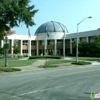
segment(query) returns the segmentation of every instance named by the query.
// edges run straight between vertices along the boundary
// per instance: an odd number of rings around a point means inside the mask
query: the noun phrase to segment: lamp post
[[[4,48],[5,52],[5,67],[8,67],[8,61],[7,56],[8,58],[8,37],[6,35],[5,40]]]
[[[78,23],[77,24],[77,38],[76,51],[76,62],[78,62],[78,41],[79,37],[78,30],[78,25],[84,21],[84,20],[92,18],[91,16],[84,18],[83,20]]]

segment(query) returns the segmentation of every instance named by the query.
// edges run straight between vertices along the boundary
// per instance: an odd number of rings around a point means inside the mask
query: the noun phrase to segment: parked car
[[[0,54],[0,59],[5,58],[3,57],[5,56]]]

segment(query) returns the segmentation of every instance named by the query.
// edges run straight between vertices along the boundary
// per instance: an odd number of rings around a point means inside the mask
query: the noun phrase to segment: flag
[[[50,34],[46,26],[46,33],[47,37],[49,37],[49,33]]]
[[[28,28],[28,36],[31,37],[31,32],[30,34],[29,26]]]
[[[47,31],[47,37],[49,37],[49,31]]]
[[[66,30],[64,30],[64,38],[66,38]]]

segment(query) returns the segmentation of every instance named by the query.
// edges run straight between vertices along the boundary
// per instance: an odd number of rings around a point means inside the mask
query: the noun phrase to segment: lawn
[[[67,60],[66,58],[66,60],[62,59],[48,59],[50,60],[46,59],[48,60],[46,64],[45,62],[45,66],[50,66],[56,64],[69,63],[77,65],[83,65],[92,64],[89,62],[84,62],[87,61],[100,61],[100,58],[96,58],[84,57],[79,57],[78,60],[79,60],[76,64],[76,57],[72,57],[72,59],[71,60]],[[83,61],[82,62],[82,60],[83,60]]]
[[[57,59],[50,59],[47,61],[47,65],[57,64],[66,63],[70,63],[74,60],[69,60]]]
[[[21,60],[18,58],[8,58],[8,66],[10,67],[14,67],[27,66],[31,64],[37,60],[35,59],[25,60]],[[76,61],[76,57],[69,57],[73,59],[69,60],[65,59],[46,59],[48,60],[46,64],[44,64],[49,66],[55,64],[67,63],[71,63]],[[100,58],[92,57],[78,57],[79,62],[80,60],[87,61],[99,61],[100,63]],[[4,67],[5,63],[5,59],[3,58],[4,59],[0,59],[0,67]]]
[[[31,59],[33,60],[21,60],[18,58],[8,58],[8,66],[10,67],[14,67],[27,66],[31,64],[37,60],[35,60]],[[0,67],[4,67],[5,63],[5,59],[3,58],[4,59],[0,59]]]
[[[96,61],[100,62],[100,58],[96,57],[78,57],[79,60],[92,61]],[[74,57],[73,57],[74,59],[76,58]]]
[[[71,61],[68,60],[60,59],[48,59],[44,60],[46,61],[45,65],[38,66],[41,68],[52,68],[59,67],[59,65],[57,64],[66,63],[71,63],[73,61],[69,60]],[[56,64],[58,65],[53,65]]]

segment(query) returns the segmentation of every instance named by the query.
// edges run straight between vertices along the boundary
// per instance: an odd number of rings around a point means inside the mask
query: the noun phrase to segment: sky
[[[77,23],[78,23],[83,20],[83,19],[89,17],[89,16],[93,17],[91,19],[87,19],[83,21],[83,22],[78,25],[78,31],[80,32],[85,31],[98,30],[96,29],[100,28],[100,0],[31,0],[30,6],[31,5],[35,4],[35,8],[33,9],[37,9],[39,10],[35,15],[33,18],[34,22],[37,24],[33,26],[28,28],[30,28],[30,31],[31,35],[34,35],[35,32],[39,26],[46,22],[53,21],[59,22],[63,24],[66,27],[70,34],[72,33],[76,33],[77,31]],[[15,27],[12,29],[16,31],[16,34],[24,35],[28,35],[28,30],[24,24],[20,24],[20,27]]]

